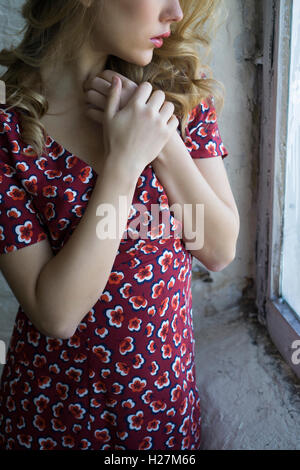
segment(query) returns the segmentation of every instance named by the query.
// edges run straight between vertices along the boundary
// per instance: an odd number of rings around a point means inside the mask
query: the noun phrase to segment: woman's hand
[[[134,94],[138,86],[136,83],[116,72],[107,69],[92,79],[84,83],[83,88],[86,94],[86,114],[95,121],[101,124],[103,123],[104,116],[104,112],[113,76],[118,76],[122,82],[122,87],[119,107],[118,111],[123,109],[127,104]]]
[[[122,81],[118,77],[115,85],[109,89],[106,99],[106,105],[102,115],[103,122],[102,127],[105,152],[113,158],[120,161],[120,165],[124,165],[128,171],[138,171],[139,175],[146,166],[156,159],[161,150],[165,147],[171,136],[178,126],[178,120],[174,113],[174,104],[166,100],[165,93],[160,90],[153,91],[152,85],[148,82],[144,82],[138,86],[126,105],[120,110],[120,100],[122,92]]]
[[[104,118],[104,111],[107,105],[107,102],[112,82],[113,76],[118,76],[122,83],[120,101],[118,111],[122,110],[128,103],[136,92],[138,85],[119,73],[108,69],[106,69],[95,77],[86,81],[83,86],[86,96],[86,113],[88,117],[103,126]],[[154,165],[157,160],[162,160],[165,158],[163,152],[168,149],[168,146],[172,139],[177,137],[177,130],[167,142],[165,146],[152,162]]]

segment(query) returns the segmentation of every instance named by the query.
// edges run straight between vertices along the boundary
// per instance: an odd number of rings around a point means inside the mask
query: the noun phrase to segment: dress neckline
[[[78,156],[72,152],[70,151],[58,142],[49,134],[48,133],[46,129],[45,130],[47,138],[48,140],[48,138],[52,141],[52,145],[54,143],[62,148],[67,155],[68,156],[72,156],[77,159],[75,165],[79,163],[82,167],[88,167],[90,168],[93,175],[93,177],[99,177],[98,173],[93,167],[83,160]],[[5,111],[5,106],[7,105],[0,104],[0,107],[4,107],[4,112],[10,113],[14,113],[14,111],[17,115],[17,123],[19,124],[20,121],[19,110],[15,107],[9,111]]]
[[[75,154],[74,153],[70,151],[58,142],[50,135],[49,135],[46,130],[47,139],[49,138],[52,142],[51,146],[54,143],[62,148],[67,155],[68,156],[73,156],[77,160],[75,164],[79,163],[84,167],[89,167],[91,170],[93,174],[93,176],[97,177],[99,176],[97,171],[89,164],[83,160]]]

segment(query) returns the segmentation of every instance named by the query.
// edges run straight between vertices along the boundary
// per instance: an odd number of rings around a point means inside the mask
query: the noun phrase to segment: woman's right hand
[[[152,85],[148,82],[144,82],[138,86],[134,94],[125,107],[121,110],[119,110],[120,99],[122,84],[121,80],[117,77],[118,83],[111,87],[107,100],[106,107],[104,114],[103,130],[104,146],[107,156],[111,155],[113,159],[118,159],[122,165],[133,171],[137,170],[140,174],[146,166],[154,160],[165,146],[173,132],[177,129],[179,122],[174,114],[174,104],[165,100],[165,94],[162,90],[157,90],[152,93]]]

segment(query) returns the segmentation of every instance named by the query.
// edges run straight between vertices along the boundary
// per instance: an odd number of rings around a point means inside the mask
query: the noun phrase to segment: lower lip
[[[152,43],[156,46],[155,47],[159,48],[162,47],[163,43],[163,39],[159,38],[160,39],[151,39]]]

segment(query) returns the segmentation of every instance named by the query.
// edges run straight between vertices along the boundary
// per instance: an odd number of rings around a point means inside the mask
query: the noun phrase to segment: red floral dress
[[[108,450],[194,450],[199,448],[201,437],[201,409],[195,373],[191,286],[192,256],[177,233],[181,223],[171,215],[165,191],[149,163],[140,176],[136,186],[126,229],[105,288],[96,303],[81,321],[72,337],[64,340],[45,336],[33,325],[20,305],[17,314],[0,383],[0,449],[63,450],[73,449]],[[48,136],[47,141],[47,153],[39,158],[21,138],[20,122],[17,107],[6,112],[5,104],[0,106],[0,254],[11,252],[48,238],[55,256],[71,236],[86,208],[98,175],[92,168]],[[190,113],[185,144],[192,158],[208,158],[228,155],[220,137],[214,104],[203,101]],[[152,226],[147,239],[135,239],[128,234],[129,225],[137,216],[136,204],[143,204],[145,225],[149,224],[151,204],[158,204],[162,215],[167,216],[171,229],[168,237],[164,237],[166,224],[162,222]]]

